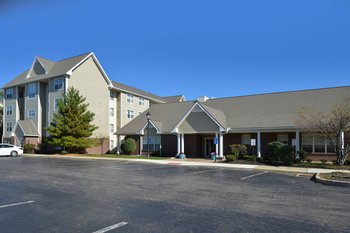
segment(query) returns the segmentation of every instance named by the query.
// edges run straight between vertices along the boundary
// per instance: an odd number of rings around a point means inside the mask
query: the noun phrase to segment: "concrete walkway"
[[[137,162],[158,164],[167,165],[179,166],[212,167],[238,169],[260,170],[265,171],[285,172],[296,173],[305,173],[309,174],[322,173],[341,172],[350,173],[350,170],[338,170],[330,169],[312,168],[290,167],[278,166],[258,165],[236,164],[227,163],[221,162],[216,163],[207,161],[195,161],[191,160],[191,161],[175,159],[156,160],[148,159],[138,159],[116,158],[94,157],[87,156],[57,155],[53,155],[31,154],[24,154],[23,157],[36,157],[59,158],[77,159],[102,160],[109,160],[124,161]]]

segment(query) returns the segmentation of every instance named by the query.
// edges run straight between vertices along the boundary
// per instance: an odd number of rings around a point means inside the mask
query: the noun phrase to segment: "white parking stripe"
[[[268,171],[266,171],[264,172],[252,175],[242,178],[240,179],[244,180],[257,176],[262,175],[268,173]]]
[[[117,228],[124,226],[128,224],[127,222],[123,222],[116,224],[102,229],[94,232],[92,233],[104,233]]]
[[[34,203],[34,201],[25,201],[27,202],[23,202],[10,204],[0,206],[0,208],[4,208],[16,206],[27,204]]]

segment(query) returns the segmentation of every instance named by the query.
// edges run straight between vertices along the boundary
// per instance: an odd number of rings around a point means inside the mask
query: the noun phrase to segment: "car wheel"
[[[12,151],[10,154],[11,157],[15,157],[19,154],[15,151]]]

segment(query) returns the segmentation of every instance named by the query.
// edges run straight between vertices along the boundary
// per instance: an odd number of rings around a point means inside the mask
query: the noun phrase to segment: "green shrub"
[[[295,159],[294,158],[294,148],[293,148],[290,146],[277,141],[276,141],[268,144],[270,153],[269,160],[273,162],[278,164],[280,163],[288,166],[294,163]]]
[[[245,155],[244,157],[243,155],[243,159],[248,161],[255,162],[257,159],[257,157],[253,155],[254,156],[249,155]]]
[[[307,158],[308,155],[307,152],[303,151],[305,150],[301,150],[297,152],[299,159],[300,162],[305,162]]]
[[[230,145],[231,150],[231,154],[236,156],[236,158],[240,158],[241,160],[246,154],[247,156],[247,147],[245,145],[237,144],[232,144],[234,145]]]
[[[36,145],[32,144],[25,144],[23,148],[25,154],[26,153],[34,153],[36,149]]]
[[[322,165],[326,165],[327,164],[327,160],[321,160]]]
[[[306,158],[306,162],[307,164],[311,164],[312,163],[312,159],[308,158],[307,160]]]
[[[226,161],[229,162],[231,162],[237,160],[237,156],[235,155],[226,155],[228,156],[224,156],[226,157]]]
[[[59,153],[62,155],[67,155],[69,153],[67,151],[63,150]]]
[[[128,138],[122,143],[121,148],[122,152],[127,155],[130,155],[135,151],[136,147],[136,141],[132,138]]]

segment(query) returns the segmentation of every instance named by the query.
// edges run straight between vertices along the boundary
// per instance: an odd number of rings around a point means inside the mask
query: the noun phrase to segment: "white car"
[[[23,153],[23,149],[14,145],[4,143],[0,143],[0,156],[7,156],[16,157],[18,155],[22,155]]]

